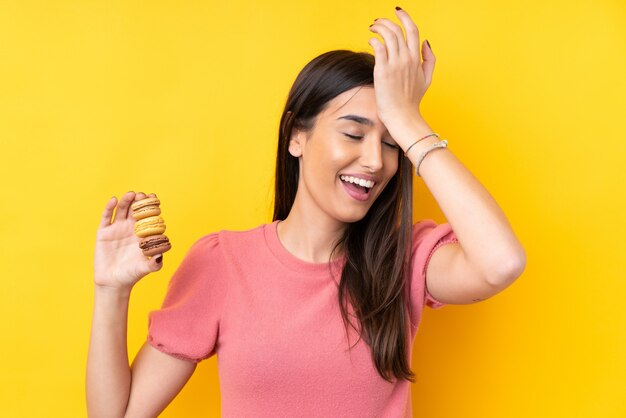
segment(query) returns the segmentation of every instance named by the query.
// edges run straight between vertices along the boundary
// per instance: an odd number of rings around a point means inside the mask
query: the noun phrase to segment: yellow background
[[[157,193],[174,247],[166,256],[163,270],[144,279],[134,289],[129,314],[129,354],[131,361],[146,337],[148,311],[159,308],[170,277],[191,244],[202,235],[222,229],[245,230],[270,221],[278,120],[289,89],[301,67],[319,53],[338,48],[371,51],[368,27],[375,17],[394,17],[392,1],[229,2],[203,1],[15,1],[0,3],[0,136],[2,317],[0,337],[0,415],[8,417],[85,417],[84,381],[93,299],[93,252],[96,229],[106,201],[129,190]],[[434,418],[471,417],[626,417],[626,342],[624,222],[626,151],[623,123],[626,112],[626,5],[622,0],[478,1],[424,1],[401,4],[413,17],[438,58],[434,79],[421,108],[427,121],[499,202],[526,250],[528,262],[523,276],[502,294],[482,303],[425,311],[411,364],[419,379],[412,389],[414,416]],[[220,416],[216,356],[200,364],[192,379],[164,413],[164,417]],[[421,179],[416,179],[415,217],[446,221]]]

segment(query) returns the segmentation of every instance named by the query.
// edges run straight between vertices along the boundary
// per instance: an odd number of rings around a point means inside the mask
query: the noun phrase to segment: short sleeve
[[[192,245],[170,280],[165,298],[160,309],[149,313],[148,335],[147,340],[153,347],[172,356],[197,363],[215,354],[218,339],[220,320],[227,293],[226,269],[218,232],[202,237]]]
[[[410,287],[410,291],[411,307],[414,320],[418,322],[424,307],[428,306],[433,309],[438,309],[446,305],[446,304],[435,299],[428,290],[426,284],[426,270],[431,257],[438,248],[446,244],[458,242],[456,235],[452,230],[450,225],[447,223],[438,224],[432,220],[427,219],[419,222],[413,225],[412,238],[412,273]]]

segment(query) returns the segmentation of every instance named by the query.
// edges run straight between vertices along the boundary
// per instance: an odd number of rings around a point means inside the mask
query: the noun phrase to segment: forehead
[[[373,87],[365,86],[359,86],[342,93],[330,101],[325,112],[325,116],[335,118],[343,114],[352,113],[361,115],[377,121],[375,94]]]

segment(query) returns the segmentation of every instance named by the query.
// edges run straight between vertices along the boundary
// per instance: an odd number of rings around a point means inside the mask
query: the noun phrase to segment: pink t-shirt
[[[223,417],[410,417],[412,413],[410,384],[407,380],[389,383],[379,375],[372,360],[369,347],[361,339],[355,346],[358,336],[349,325],[350,339],[348,343],[339,307],[337,286],[344,257],[330,264],[305,262],[287,251],[279,240],[276,227],[279,220],[245,231],[222,231],[205,235],[194,243],[172,277],[161,309],[149,313],[148,341],[154,347],[175,357],[195,362],[217,355]],[[411,352],[424,305],[437,309],[445,305],[435,300],[425,289],[425,268],[434,250],[442,245],[458,241],[449,224],[425,220],[413,225],[413,276],[409,282],[411,331],[409,344]]]

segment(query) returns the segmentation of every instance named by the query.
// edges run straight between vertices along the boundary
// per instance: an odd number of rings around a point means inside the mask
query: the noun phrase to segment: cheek
[[[384,158],[384,163],[385,169],[388,173],[391,178],[397,171],[399,166],[398,156],[398,152],[400,151],[390,151]]]
[[[325,159],[331,164],[341,164],[354,157],[354,148],[350,148],[348,144],[343,143],[340,141],[335,141],[331,144],[329,144],[325,147],[324,152]]]
[[[316,189],[319,187],[325,187],[332,179],[335,168],[334,161],[334,157],[326,152],[322,152],[322,150],[317,150],[310,152],[314,150],[309,149],[309,152],[303,156],[302,165],[304,179],[310,189]]]
[[[337,177],[338,173],[351,161],[351,156],[347,147],[343,146],[340,144],[325,144],[315,150],[315,152],[310,153],[307,161],[313,169],[311,174],[316,177],[322,179],[328,179],[333,177]]]

